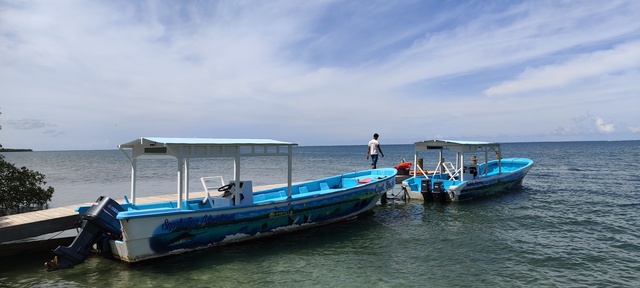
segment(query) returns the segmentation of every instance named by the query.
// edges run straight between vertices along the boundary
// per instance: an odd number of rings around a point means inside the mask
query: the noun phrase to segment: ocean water
[[[23,256],[0,260],[0,287],[171,287],[187,285],[191,287],[640,287],[640,141],[602,142],[507,143],[502,145],[503,157],[528,157],[536,162],[520,188],[497,196],[462,203],[442,204],[396,201],[375,207],[372,214],[348,221],[295,233],[188,253],[133,265],[92,256],[72,269],[46,272],[43,265],[53,254]],[[59,151],[4,154],[7,161],[44,173],[47,181],[56,191],[50,207],[57,207],[92,202],[102,194],[118,199],[128,194],[130,174],[127,159],[119,150],[104,151]],[[297,147],[294,151],[294,182],[368,168],[364,146]],[[174,194],[176,163],[140,164],[146,171],[140,178],[139,195]],[[242,162],[246,172],[242,177],[260,185],[285,182],[286,159],[263,157]],[[191,161],[191,191],[203,191],[198,177],[220,175],[230,180],[233,166],[230,161],[220,160],[218,168],[212,169],[203,161]],[[386,145],[382,144],[386,157],[379,160],[379,167],[395,166],[403,157],[412,162],[413,149],[412,145]],[[434,165],[431,159],[425,158],[425,166]]]

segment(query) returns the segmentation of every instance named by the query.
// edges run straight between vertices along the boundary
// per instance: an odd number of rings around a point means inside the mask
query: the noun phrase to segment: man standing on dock
[[[382,157],[384,157],[384,155],[377,139],[378,139],[379,135],[375,133],[372,140],[370,140],[368,144],[366,157],[368,160],[370,155],[371,157],[372,169],[376,169],[377,167],[378,154],[379,152]]]

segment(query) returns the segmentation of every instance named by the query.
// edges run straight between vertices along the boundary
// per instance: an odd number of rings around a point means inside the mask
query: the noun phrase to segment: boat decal
[[[179,249],[189,249],[216,244],[226,241],[234,241],[244,238],[283,231],[296,226],[322,223],[350,217],[370,207],[382,192],[387,191],[386,187],[393,187],[396,181],[392,180],[371,185],[367,185],[339,197],[330,199],[320,199],[313,201],[295,204],[290,202],[279,205],[266,207],[264,209],[241,212],[234,214],[207,214],[197,217],[183,217],[175,219],[165,219],[155,230],[149,240],[149,247],[156,253],[166,253]]]
[[[233,221],[235,217],[231,214],[227,214],[215,215],[206,214],[199,219],[194,217],[181,218],[171,221],[169,219],[165,219],[160,228],[165,231],[170,231],[189,230],[196,227],[204,226],[217,223]]]

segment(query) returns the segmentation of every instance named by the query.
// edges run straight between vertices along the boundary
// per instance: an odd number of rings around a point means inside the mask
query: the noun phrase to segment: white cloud
[[[76,143],[99,143],[107,146],[82,148],[113,148],[122,141],[141,136],[267,137],[299,142],[304,145],[357,144],[367,141],[374,129],[392,143],[406,143],[432,135],[460,139],[475,135],[481,138],[504,134],[533,139],[558,127],[572,127],[571,117],[591,110],[608,120],[599,124],[608,138],[622,132],[612,128],[640,125],[635,106],[639,108],[640,44],[636,39],[640,24],[636,19],[640,1],[527,2],[373,2],[315,1],[311,3],[286,2],[116,2],[59,1],[23,2],[8,1],[0,4],[0,95],[2,103],[3,144],[21,147],[49,143],[40,139],[57,135],[54,149],[77,149]],[[57,131],[27,130],[4,124],[17,119],[40,119],[41,123],[55,123]],[[527,95],[523,97],[483,97],[483,93],[490,95]]]
[[[640,67],[640,42],[630,42],[615,47],[611,49],[598,51],[580,55],[574,57],[565,63],[556,65],[549,65],[538,68],[529,68],[519,75],[518,79],[504,82],[486,90],[485,94],[489,96],[495,96],[521,93],[533,90],[540,90],[564,86],[576,82],[587,80],[592,77],[597,77],[608,74],[612,74]]]
[[[635,126],[629,127],[628,126],[629,131],[633,133],[640,133],[640,125]]]
[[[606,123],[600,116],[597,116],[595,119],[595,124],[597,128],[598,131],[605,133],[610,133],[615,132],[615,130],[614,125],[610,123]]]

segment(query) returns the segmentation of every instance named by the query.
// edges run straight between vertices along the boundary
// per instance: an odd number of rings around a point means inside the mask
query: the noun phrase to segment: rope
[[[392,199],[396,200],[397,199],[401,200],[406,201],[406,188],[404,187],[402,187],[398,194],[394,195],[393,192],[390,195],[392,196],[391,200]],[[396,197],[399,196],[400,196],[401,194],[401,197]],[[388,196],[387,199],[389,199]],[[386,195],[385,196],[386,198]]]
[[[82,221],[81,220],[73,223],[73,224],[62,230],[56,234],[52,236],[48,239],[42,241],[48,241],[59,235],[64,232],[70,229],[75,227],[78,234],[79,234],[79,230],[78,229],[81,225]]]

